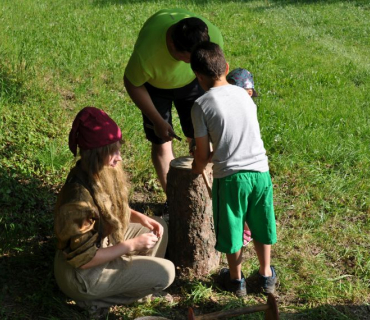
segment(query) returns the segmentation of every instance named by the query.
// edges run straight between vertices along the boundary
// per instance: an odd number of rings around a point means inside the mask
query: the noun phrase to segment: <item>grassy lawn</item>
[[[258,96],[256,100],[263,139],[268,153],[275,192],[275,205],[279,241],[273,248],[272,260],[280,280],[277,296],[282,319],[370,319],[370,88],[370,1],[281,1],[277,0],[245,1],[226,1],[62,0],[1,0],[0,5],[0,314],[0,319],[86,319],[85,314],[60,292],[54,280],[53,263],[55,244],[53,233],[53,208],[57,193],[74,161],[66,143],[73,118],[81,108],[91,105],[104,109],[121,126],[125,140],[123,151],[123,164],[131,178],[131,204],[148,213],[157,210],[164,198],[150,161],[150,147],[144,137],[139,110],[134,106],[123,87],[122,76],[140,28],[148,17],[162,8],[181,7],[203,15],[219,27],[224,37],[226,56],[231,68],[244,67],[253,72]],[[146,315],[159,315],[174,319],[186,319],[188,306],[194,307],[197,313],[206,313],[264,302],[265,297],[252,293],[244,301],[222,292],[214,286],[214,275],[200,279],[179,277],[168,291],[176,298],[172,304],[160,299],[153,302],[126,307],[112,307],[108,319],[131,319]],[[252,247],[246,248],[243,274],[253,276],[259,264]],[[187,155],[186,143],[175,141],[176,156]],[[262,319],[262,314],[255,314],[247,319]],[[175,131],[180,134],[179,122],[175,121]]]

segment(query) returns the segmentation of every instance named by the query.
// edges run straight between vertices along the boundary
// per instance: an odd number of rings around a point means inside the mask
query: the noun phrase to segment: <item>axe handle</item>
[[[204,169],[202,172],[202,176],[204,180],[210,199],[212,199],[212,188],[209,181],[208,177]]]

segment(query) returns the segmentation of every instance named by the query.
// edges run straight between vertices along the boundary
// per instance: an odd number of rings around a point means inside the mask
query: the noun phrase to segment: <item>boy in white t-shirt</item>
[[[251,72],[243,68],[236,68],[228,73],[226,77],[228,83],[238,86],[246,90],[249,96],[253,98],[258,96],[258,95],[254,88],[254,83],[253,76]],[[252,238],[252,234],[246,222],[244,226],[243,241],[243,246],[247,246],[253,239]]]
[[[241,271],[244,222],[247,222],[253,234],[254,244],[260,265],[259,270],[259,277],[262,290],[266,293],[274,293],[277,278],[274,268],[270,266],[271,245],[276,243],[276,228],[273,204],[273,189],[269,172],[268,161],[261,136],[257,115],[257,108],[253,101],[244,90],[227,82],[226,77],[228,67],[222,51],[218,45],[211,42],[204,42],[196,46],[191,56],[191,66],[200,84],[206,93],[195,101],[192,110],[192,118],[196,143],[196,148],[194,152],[193,172],[200,174],[206,166],[210,157],[213,164],[213,172],[214,180],[212,189],[213,212],[216,237],[216,243],[215,247],[218,251],[226,253],[229,267],[222,269],[220,273],[219,282],[223,289],[234,293],[239,297],[246,296],[246,285],[244,276]],[[212,155],[210,149],[210,140],[214,149]]]

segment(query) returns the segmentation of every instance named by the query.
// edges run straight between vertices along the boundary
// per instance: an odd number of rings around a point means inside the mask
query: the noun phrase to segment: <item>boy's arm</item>
[[[210,155],[210,149],[209,138],[207,134],[206,136],[195,138],[196,143],[196,147],[194,153],[194,160],[192,164],[192,172],[194,173],[201,174],[207,165],[209,161]]]

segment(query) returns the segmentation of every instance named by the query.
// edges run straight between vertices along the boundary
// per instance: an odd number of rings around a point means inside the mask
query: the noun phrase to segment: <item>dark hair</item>
[[[205,22],[198,18],[192,17],[183,19],[174,25],[173,31],[171,35],[172,40],[177,51],[190,53],[195,45],[201,42],[210,40],[208,33],[208,28]]]
[[[195,47],[191,55],[190,61],[191,67],[193,71],[209,77],[213,79],[218,79],[226,72],[227,64],[223,52],[219,45],[211,42],[202,42]]]

